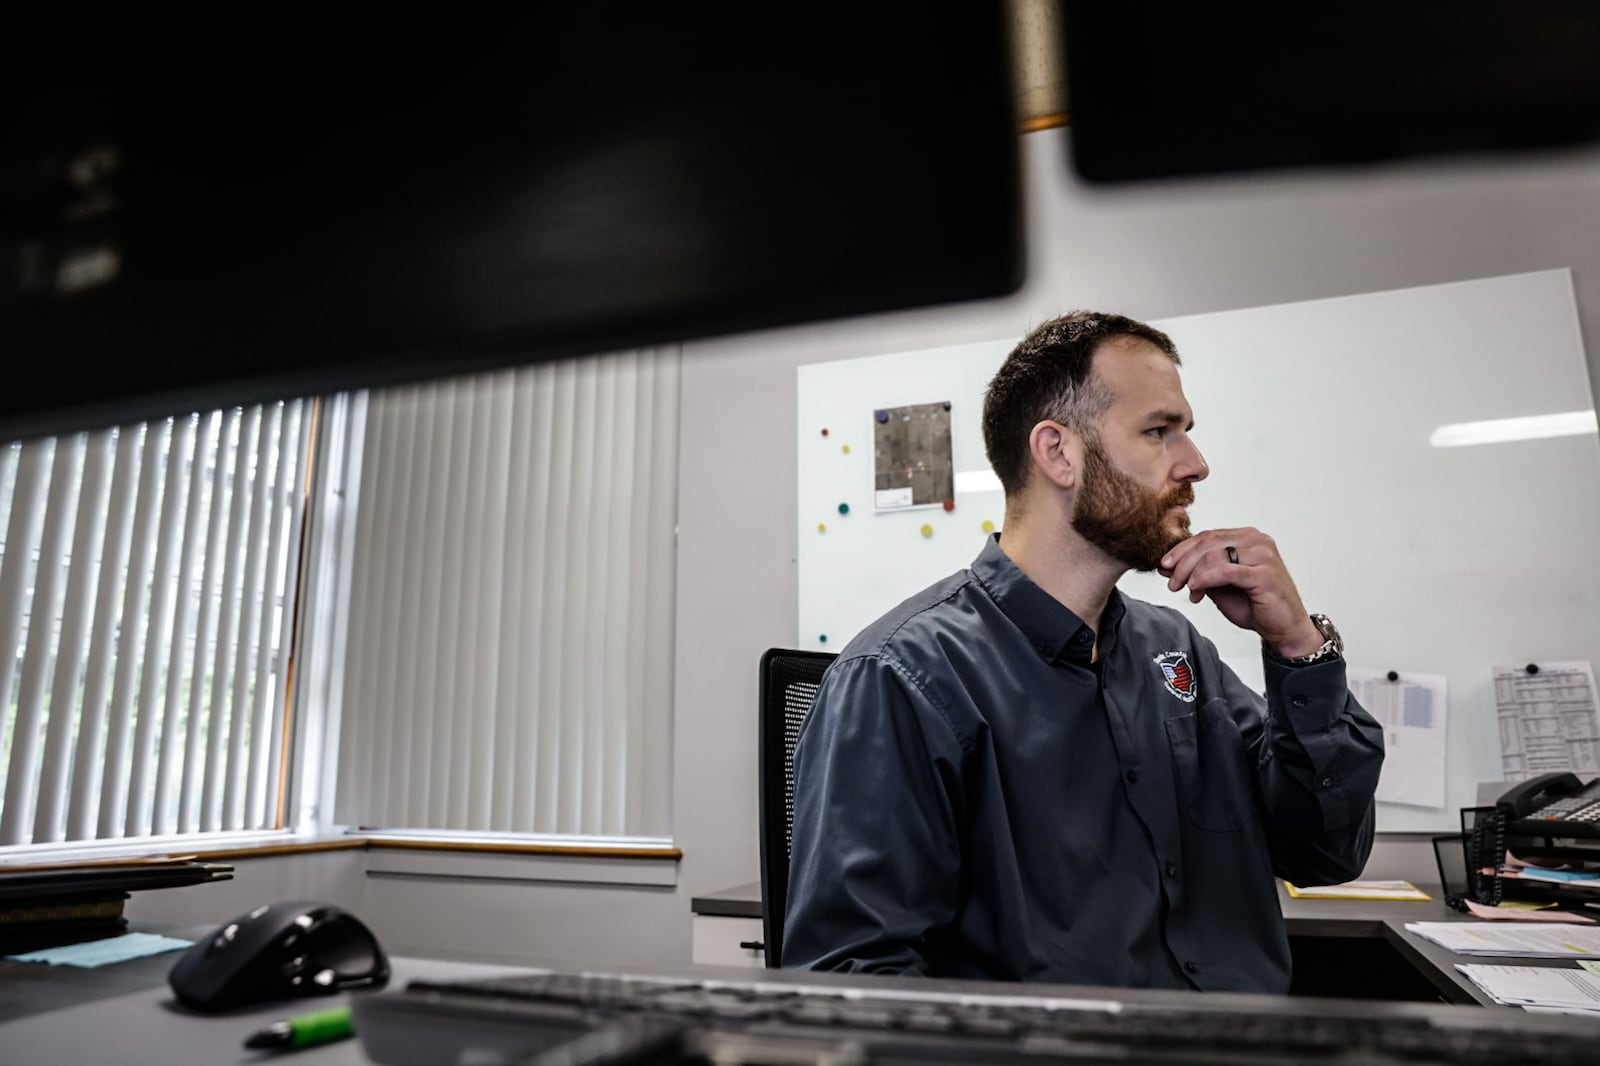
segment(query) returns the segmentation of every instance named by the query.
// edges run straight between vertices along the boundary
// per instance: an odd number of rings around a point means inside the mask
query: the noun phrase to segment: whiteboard
[[[1551,271],[1153,321],[1173,338],[1183,359],[1182,379],[1197,420],[1194,435],[1212,467],[1191,511],[1195,529],[1254,525],[1274,536],[1309,609],[1329,614],[1341,627],[1352,667],[1445,675],[1448,684],[1445,806],[1380,805],[1380,830],[1456,830],[1458,808],[1476,803],[1476,783],[1501,779],[1491,668],[1498,664],[1600,658],[1600,443],[1594,434],[1470,447],[1434,448],[1428,435],[1442,424],[1589,409],[1593,406],[1569,271]],[[963,489],[987,473],[980,423],[983,390],[1022,332],[992,342],[864,357],[798,367],[798,646],[838,651],[861,628],[914,592],[969,564],[983,545],[985,522],[1002,527],[1004,502],[999,488]],[[954,507],[877,513],[872,506],[874,412],[882,408],[949,401],[957,485]],[[1152,575],[1127,575],[1123,592],[1184,611],[1225,656],[1255,656],[1259,639],[1225,621],[1208,602],[1193,606]]]

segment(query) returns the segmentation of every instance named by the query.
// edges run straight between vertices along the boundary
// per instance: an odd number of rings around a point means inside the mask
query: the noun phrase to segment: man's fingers
[[[1193,570],[1204,557],[1211,533],[1207,531],[1185,540],[1171,550],[1164,561],[1170,561],[1171,565],[1168,570],[1168,589],[1175,592],[1186,584]]]
[[[1244,587],[1249,584],[1249,572],[1241,572],[1240,568],[1228,563],[1220,546],[1214,552],[1210,552],[1193,562],[1186,576],[1185,583],[1192,594],[1202,594],[1213,589],[1225,587]]]
[[[1234,565],[1228,560],[1227,549],[1236,542],[1244,539],[1239,535],[1244,531],[1223,530],[1209,531],[1185,541],[1184,546],[1193,545],[1176,560],[1169,574],[1168,588],[1175,592],[1186,584],[1193,585],[1195,571],[1204,566],[1218,567]],[[1235,571],[1220,571],[1224,579],[1221,583],[1230,583]]]

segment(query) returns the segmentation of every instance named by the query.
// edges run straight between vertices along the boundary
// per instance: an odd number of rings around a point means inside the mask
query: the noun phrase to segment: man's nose
[[[1175,479],[1186,482],[1195,482],[1205,480],[1209,475],[1209,467],[1199,449],[1190,441],[1187,445],[1188,454],[1183,457],[1174,471]]]

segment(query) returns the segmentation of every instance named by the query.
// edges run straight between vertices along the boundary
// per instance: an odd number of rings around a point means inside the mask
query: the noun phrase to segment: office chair
[[[779,968],[786,904],[795,780],[793,754],[802,724],[814,700],[823,674],[836,657],[836,653],[771,648],[760,659],[759,778],[759,807],[764,959],[768,968]]]

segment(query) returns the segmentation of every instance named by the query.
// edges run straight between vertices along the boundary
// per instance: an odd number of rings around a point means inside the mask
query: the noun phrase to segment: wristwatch
[[[1269,654],[1280,662],[1292,666],[1304,666],[1316,664],[1342,656],[1344,649],[1343,640],[1334,624],[1325,614],[1314,614],[1309,616],[1324,638],[1324,643],[1316,650],[1306,655],[1291,657],[1280,656],[1270,646],[1264,645]]]

